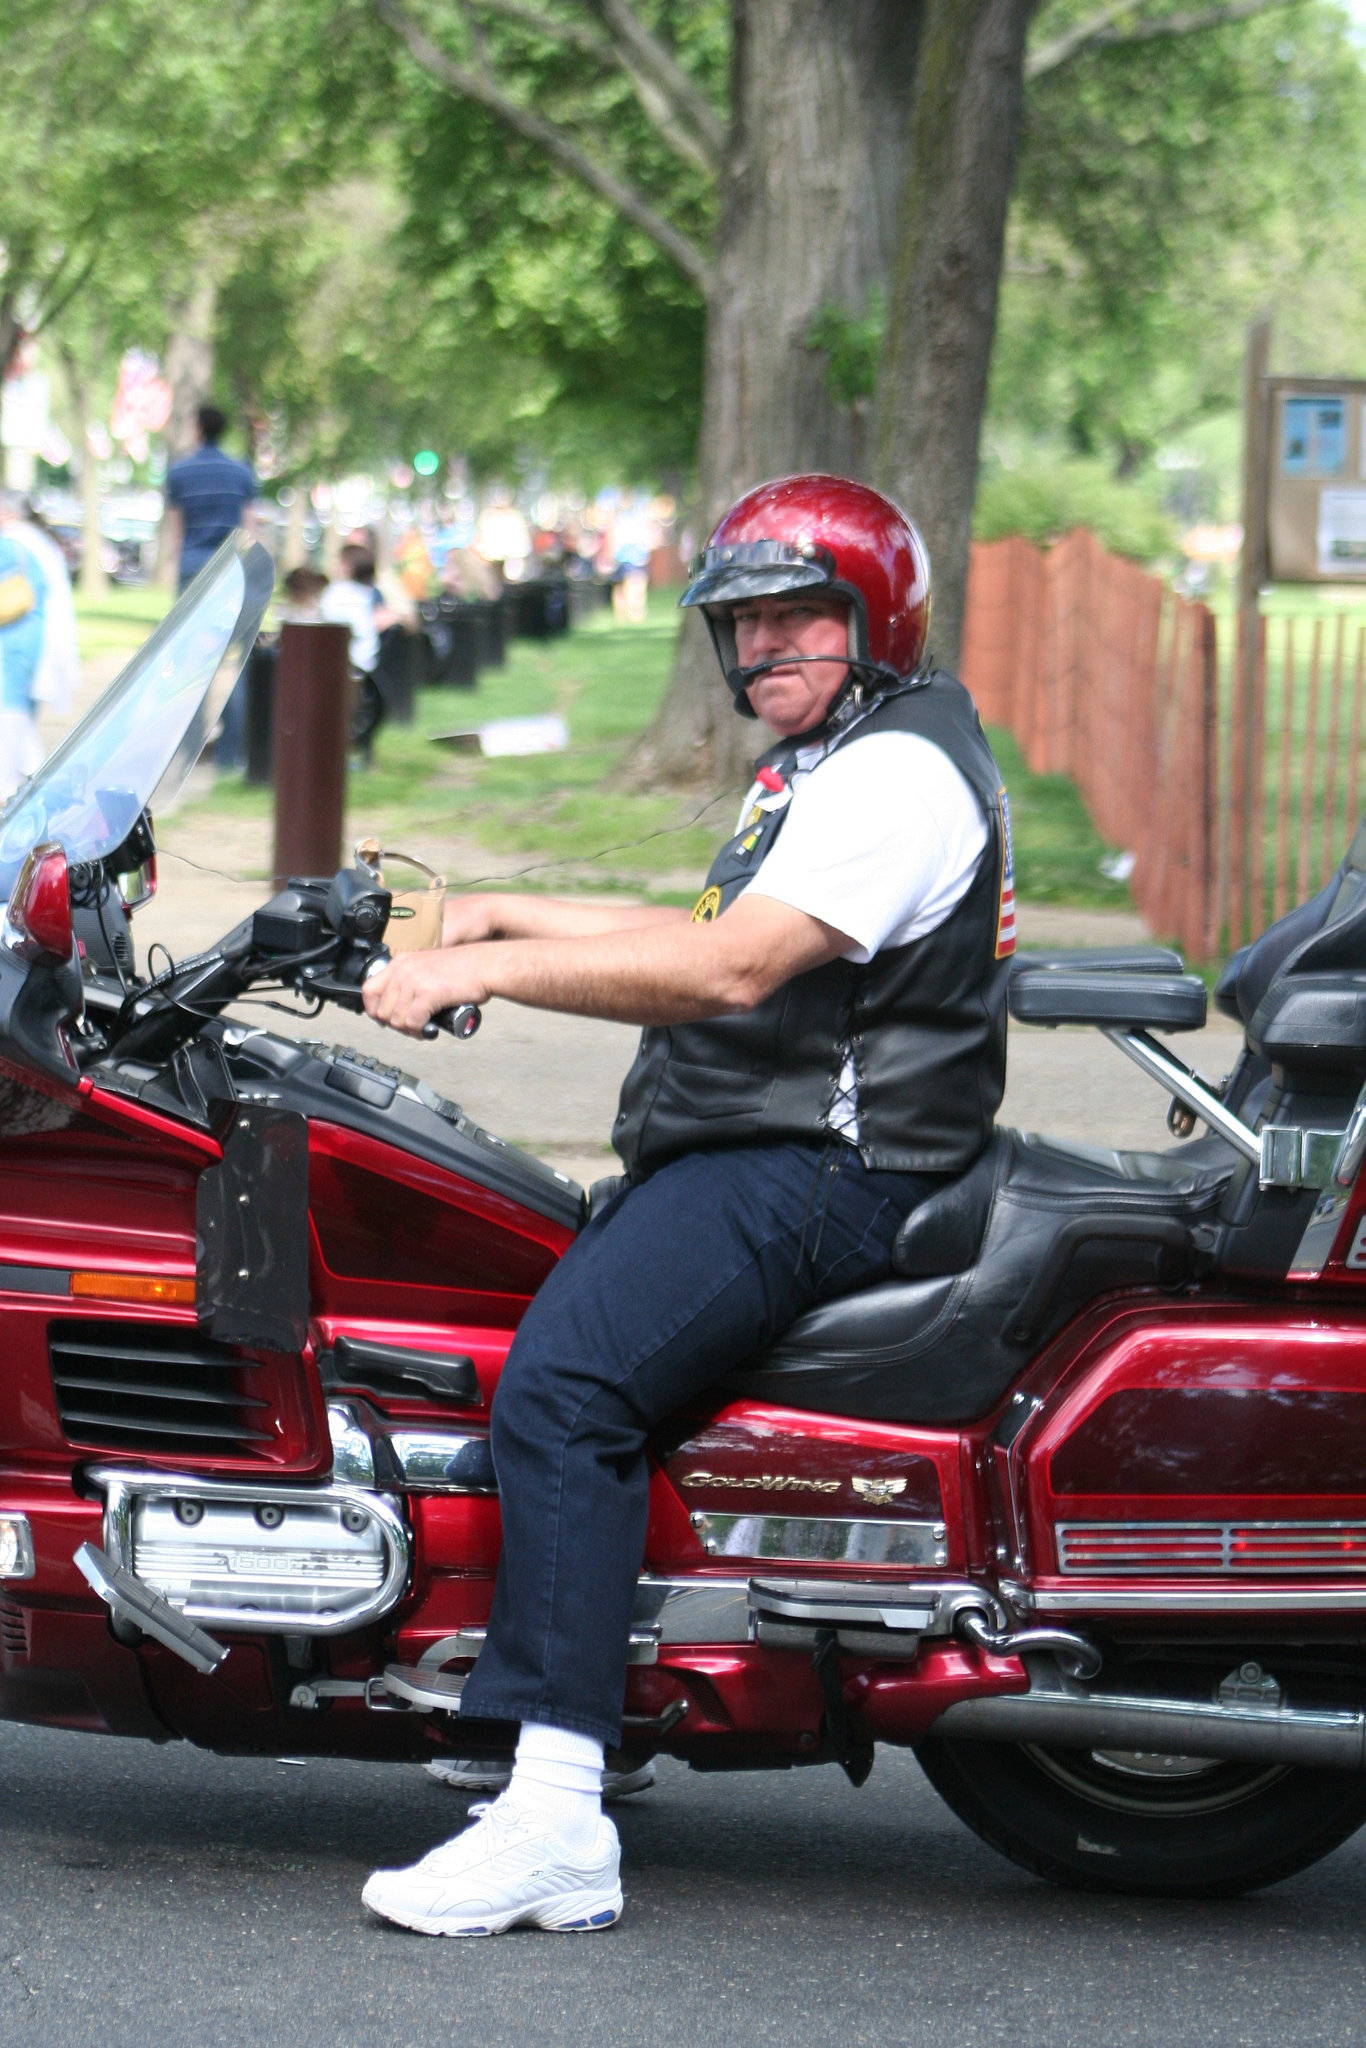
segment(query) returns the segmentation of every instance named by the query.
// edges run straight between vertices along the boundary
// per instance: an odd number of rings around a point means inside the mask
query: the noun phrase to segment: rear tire
[[[917,1756],[929,1780],[951,1808],[982,1840],[1020,1866],[1058,1884],[1093,1891],[1161,1896],[1229,1897],[1279,1881],[1325,1857],[1366,1822],[1366,1774],[1111,1751],[1089,1751],[933,1737],[919,1745]]]

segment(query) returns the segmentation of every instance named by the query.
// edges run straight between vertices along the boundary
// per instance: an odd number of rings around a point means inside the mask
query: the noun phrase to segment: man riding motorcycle
[[[1004,1086],[1007,957],[1015,946],[1009,824],[1002,782],[966,690],[925,661],[930,566],[918,532],[889,499],[846,479],[804,475],[763,485],[741,498],[716,527],[681,603],[703,609],[736,710],[778,734],[694,908],[607,908],[510,895],[473,895],[448,906],[442,950],[404,954],[366,985],[366,1009],[409,1033],[452,1004],[506,1000],[645,1026],[613,1134],[627,1174],[542,1286],[521,1323],[492,1410],[505,1540],[486,1642],[461,1700],[462,1721],[522,1724],[510,1784],[470,1828],[407,1870],[375,1872],[363,1894],[373,1911],[423,1933],[492,1934],[518,1924],[581,1930],[613,1924],[622,1909],[617,1832],[600,1810],[604,1749],[618,1743],[632,1603],[645,1536],[648,1430],[778,1336],[813,1303],[886,1278],[895,1232],[914,1205],[969,1166],[987,1141]]]

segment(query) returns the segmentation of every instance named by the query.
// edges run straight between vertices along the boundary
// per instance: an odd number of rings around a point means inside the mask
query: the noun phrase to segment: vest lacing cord
[[[856,1035],[851,1028],[838,1042],[833,1082],[828,1100],[822,1113],[822,1126],[841,1142],[852,1143],[845,1131],[832,1121],[838,1110],[848,1111],[850,1121],[856,1124],[858,1111],[858,1062],[856,1050]],[[846,1069],[852,1074],[852,1083],[846,1087],[843,1079]]]
[[[832,1133],[825,1141],[816,1165],[801,1222],[797,1249],[793,1269],[794,1274],[799,1273],[802,1259],[806,1252],[806,1236],[817,1189],[824,1174],[825,1180],[825,1192],[820,1211],[816,1236],[810,1255],[813,1265],[819,1253],[828,1212],[829,1200],[840,1165],[839,1150],[846,1149],[844,1140]]]

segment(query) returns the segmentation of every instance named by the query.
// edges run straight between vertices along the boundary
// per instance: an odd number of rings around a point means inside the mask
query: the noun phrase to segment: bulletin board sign
[[[1312,583],[1366,582],[1366,380],[1275,377],[1267,380],[1270,438],[1268,473],[1267,530],[1270,575],[1273,582]]]

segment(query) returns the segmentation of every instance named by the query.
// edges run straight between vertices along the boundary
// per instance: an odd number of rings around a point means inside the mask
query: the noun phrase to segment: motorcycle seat
[[[1120,1151],[1056,1141],[999,1127],[969,1172],[929,1197],[904,1223],[893,1252],[897,1277],[858,1293],[820,1304],[799,1318],[779,1341],[728,1382],[727,1391],[796,1408],[891,1421],[957,1425],[991,1411],[1041,1346],[1088,1301],[1114,1289],[1180,1285],[1208,1263],[1215,1217],[1239,1162],[1231,1147],[1212,1137],[1165,1152]]]

